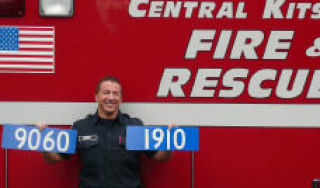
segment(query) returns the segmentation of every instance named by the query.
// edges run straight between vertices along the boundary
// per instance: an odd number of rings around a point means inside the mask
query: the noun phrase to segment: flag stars
[[[6,51],[4,50],[9,50],[13,51],[13,50],[17,51],[19,48],[19,39],[18,32],[19,32],[18,28],[14,27],[0,27],[0,50]]]

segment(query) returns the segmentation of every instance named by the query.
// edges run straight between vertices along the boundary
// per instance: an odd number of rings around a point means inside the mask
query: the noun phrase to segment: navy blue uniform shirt
[[[79,188],[137,188],[141,186],[139,171],[139,154],[142,152],[136,151],[126,151],[125,145],[126,139],[126,125],[143,125],[142,121],[136,118],[131,118],[127,115],[120,112],[119,113],[118,117],[114,120],[100,118],[97,113],[74,123],[73,128],[77,130],[78,133],[77,148],[82,164],[82,168],[80,172],[79,183]],[[156,152],[152,152],[143,152],[150,157]]]

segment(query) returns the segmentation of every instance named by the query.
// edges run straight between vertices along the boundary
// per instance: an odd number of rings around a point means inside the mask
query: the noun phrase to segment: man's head
[[[98,113],[100,117],[104,118],[113,119],[117,117],[120,104],[121,104],[122,98],[122,90],[121,85],[119,81],[116,77],[110,76],[106,76],[99,81],[97,85],[95,94],[95,98],[98,103]]]

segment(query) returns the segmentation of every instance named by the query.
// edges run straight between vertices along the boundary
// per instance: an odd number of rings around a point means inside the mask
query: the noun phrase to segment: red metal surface
[[[191,152],[175,152],[169,162],[156,162],[151,160],[144,156],[141,163],[141,172],[142,180],[145,184],[146,188],[164,188],[162,187],[171,188],[175,188],[179,187],[184,188],[191,188]]]
[[[320,144],[319,140],[320,134],[320,129],[310,129],[258,128],[201,128],[200,133],[200,151],[195,154],[195,188],[211,187],[216,188],[253,188],[257,187],[262,188],[280,188],[284,187],[297,188],[310,188],[312,179],[320,177],[320,162],[319,164],[320,154],[319,150]]]
[[[320,35],[314,27],[317,20],[309,19],[310,14],[309,10],[305,19],[296,19],[297,14],[293,19],[262,19],[261,15],[264,9],[265,1],[247,0],[245,9],[248,14],[248,19],[198,19],[196,15],[189,19],[182,16],[178,19],[168,18],[134,18],[128,14],[129,1],[123,0],[103,1],[105,0],[79,1],[75,2],[75,15],[70,18],[43,18],[38,15],[38,0],[30,0],[26,5],[26,12],[23,18],[0,19],[0,25],[48,26],[55,26],[55,58],[56,74],[0,74],[0,83],[4,89],[0,93],[1,100],[6,101],[93,101],[94,86],[100,78],[108,73],[118,76],[122,81],[125,89],[124,96],[124,101],[141,102],[176,102],[237,103],[241,102],[246,103],[320,103],[319,99],[306,100],[307,89],[303,90],[302,94],[292,100],[278,99],[273,88],[271,96],[264,99],[256,99],[249,96],[245,91],[240,98],[221,98],[216,95],[211,97],[189,97],[193,86],[197,70],[203,68],[222,68],[224,73],[228,70],[234,68],[250,69],[249,78],[254,71],[261,69],[275,69],[279,71],[283,69],[311,69],[310,73],[319,67],[314,58],[306,57],[305,50],[313,44],[314,40]],[[263,42],[257,49],[258,60],[251,60],[242,58],[233,60],[229,57],[233,42],[230,43],[226,58],[220,60],[212,59],[212,51],[200,53],[195,60],[187,60],[184,56],[193,29],[215,29],[219,31],[229,29],[233,30],[232,42],[238,30],[261,30],[265,36]],[[183,88],[186,96],[178,98],[166,97],[155,97],[165,68],[188,68],[192,73],[190,80]],[[295,34],[286,60],[263,60],[262,58],[268,39],[271,30],[294,30]],[[277,86],[277,81],[266,81],[262,86],[273,87]],[[229,89],[222,85],[222,78],[218,78],[218,84],[216,90]],[[247,85],[249,79],[241,79]],[[218,38],[214,38],[213,43],[217,43]],[[283,7],[288,8],[289,1]],[[221,6],[221,2],[217,2],[217,7]],[[306,82],[310,83],[310,76]],[[236,4],[240,1],[232,1]],[[276,80],[280,79],[278,74]]]
[[[29,187],[42,187],[44,186],[50,188],[76,188],[78,185],[78,173],[80,168],[79,159],[75,155],[68,161],[64,161],[57,164],[47,164],[40,153],[27,151],[9,150],[9,183],[10,187],[15,188],[24,187],[26,184]],[[167,163],[150,161],[144,157],[141,162],[141,172],[142,180],[147,188],[159,188],[166,187],[170,188],[179,187],[191,187],[191,157],[190,153],[175,153],[171,161]]]
[[[41,153],[36,152],[24,151],[10,150],[8,154],[9,163],[8,174],[8,182],[10,187],[14,188],[25,187],[43,187],[54,188],[58,187],[65,188],[72,187],[76,188],[78,184],[78,173],[80,166],[78,161],[76,157],[72,157],[69,161],[64,161],[58,164],[49,164],[45,162],[43,158]]]

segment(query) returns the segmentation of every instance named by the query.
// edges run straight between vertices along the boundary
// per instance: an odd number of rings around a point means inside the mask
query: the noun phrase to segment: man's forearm
[[[161,161],[167,161],[171,158],[172,154],[172,152],[170,151],[158,151],[153,157],[154,160]]]
[[[46,161],[46,162],[51,163],[55,163],[63,160],[62,156],[60,154],[51,152],[43,152],[43,155]]]

